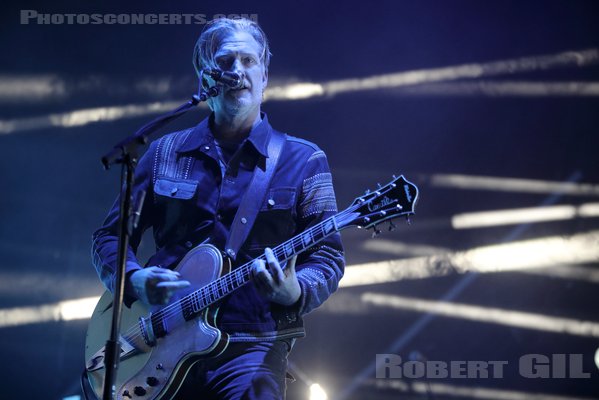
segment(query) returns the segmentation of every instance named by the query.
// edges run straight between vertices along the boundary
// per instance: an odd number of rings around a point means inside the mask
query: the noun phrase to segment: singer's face
[[[260,59],[261,47],[249,33],[241,31],[236,31],[224,38],[215,54],[215,63],[219,69],[238,73],[244,82],[243,89],[233,89],[223,86],[220,94],[212,100],[211,106],[215,113],[222,113],[232,116],[248,114],[249,115],[259,112],[263,91],[267,83],[267,73]]]

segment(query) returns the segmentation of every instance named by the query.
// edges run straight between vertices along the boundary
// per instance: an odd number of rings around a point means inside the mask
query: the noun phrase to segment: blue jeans
[[[196,363],[191,369],[174,400],[279,400],[285,398],[286,385],[287,357],[291,347],[288,341],[280,340],[271,342],[230,343],[224,353],[217,357]]]

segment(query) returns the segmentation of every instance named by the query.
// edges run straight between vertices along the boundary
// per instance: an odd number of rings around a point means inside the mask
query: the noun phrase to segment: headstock
[[[359,228],[374,228],[374,235],[381,233],[376,226],[382,222],[403,216],[408,217],[414,213],[414,207],[418,197],[418,188],[412,183],[406,180],[403,175],[398,177],[394,176],[394,180],[384,186],[380,186],[374,191],[368,191],[363,195],[356,198],[346,212],[341,222],[344,227],[349,226],[356,226]],[[390,231],[396,226],[390,221]]]

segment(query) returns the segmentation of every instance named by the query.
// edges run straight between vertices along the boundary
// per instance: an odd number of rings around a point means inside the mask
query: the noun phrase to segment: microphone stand
[[[192,99],[172,111],[149,122],[132,135],[120,142],[111,150],[101,158],[105,169],[109,169],[112,164],[122,164],[121,181],[118,253],[115,284],[113,292],[114,296],[113,302],[112,321],[109,340],[106,340],[104,361],[105,373],[102,400],[114,400],[116,378],[120,357],[121,348],[119,340],[119,336],[125,284],[125,271],[127,250],[129,243],[129,238],[138,221],[145,193],[142,193],[136,204],[136,210],[132,211],[132,188],[134,180],[134,172],[138,159],[138,147],[147,143],[150,135],[165,125],[200,103],[219,94],[219,88],[215,85],[206,91],[200,90],[199,95],[193,95]]]

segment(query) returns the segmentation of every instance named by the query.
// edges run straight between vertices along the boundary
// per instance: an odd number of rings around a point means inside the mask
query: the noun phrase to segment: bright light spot
[[[317,383],[313,383],[310,387],[310,400],[324,400],[328,399],[328,397],[326,393],[322,387],[318,384]]]
[[[594,359],[596,367],[599,369],[599,349],[598,347],[595,353],[594,358]]]
[[[265,90],[265,101],[278,100],[295,100],[324,95],[324,90],[322,85],[313,83],[296,83],[283,86],[278,86]]]
[[[81,397],[78,395],[72,395],[74,396],[69,396],[62,399],[64,400],[81,400]]]
[[[373,293],[364,293],[361,300],[375,305],[418,312],[435,314],[447,317],[459,318],[502,325],[512,326],[520,328],[554,332],[579,336],[594,337],[599,337],[599,322],[587,321],[547,316],[539,314],[501,309],[497,308],[476,306],[458,303],[426,300],[415,298]]]
[[[90,297],[74,300],[66,301],[59,303],[60,313],[61,319],[65,321],[90,318],[97,303],[99,299],[96,297]]]
[[[579,216],[584,217],[594,217],[599,216],[599,203],[587,203],[589,204],[584,204],[579,207],[578,208],[578,212]]]

